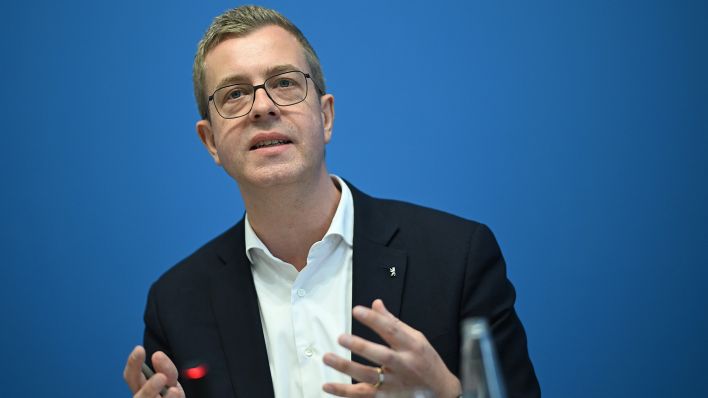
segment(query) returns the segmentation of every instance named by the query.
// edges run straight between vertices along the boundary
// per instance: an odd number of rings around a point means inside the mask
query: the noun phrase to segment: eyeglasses
[[[313,79],[309,74],[299,71],[290,71],[274,75],[265,80],[263,84],[254,86],[249,84],[233,84],[218,88],[207,100],[213,101],[218,114],[223,118],[230,119],[246,116],[252,110],[255,99],[255,94],[258,89],[263,88],[269,98],[279,107],[294,105],[305,100],[308,93],[307,79]],[[322,92],[313,80],[318,92]]]

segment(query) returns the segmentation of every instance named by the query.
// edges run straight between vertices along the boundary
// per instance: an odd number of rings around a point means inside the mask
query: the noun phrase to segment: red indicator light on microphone
[[[206,376],[207,372],[207,369],[205,365],[201,364],[194,367],[188,368],[183,370],[183,375],[188,379],[195,380],[200,379]]]

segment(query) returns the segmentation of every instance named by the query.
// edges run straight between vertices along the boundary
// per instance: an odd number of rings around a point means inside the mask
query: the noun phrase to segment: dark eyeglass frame
[[[325,94],[319,87],[310,74],[297,70],[290,70],[273,75],[269,77],[260,85],[253,85],[245,83],[235,83],[216,88],[214,91],[208,98],[208,103],[214,103],[214,107],[219,115],[220,116],[225,119],[233,119],[243,117],[249,114],[252,110],[256,96],[256,91],[262,88],[270,100],[279,107],[291,106],[302,102],[306,99],[309,92],[309,85],[305,84],[305,94],[301,100],[296,102],[285,105],[279,104],[271,95],[266,87],[266,83],[272,79],[282,75],[295,72],[303,75],[306,81],[310,79],[321,96]],[[234,86],[248,86],[252,87],[252,99],[250,107],[248,111],[242,115],[230,117],[226,117],[221,114],[219,108],[214,101],[214,97],[217,91]],[[207,118],[209,115],[209,109],[207,106]]]

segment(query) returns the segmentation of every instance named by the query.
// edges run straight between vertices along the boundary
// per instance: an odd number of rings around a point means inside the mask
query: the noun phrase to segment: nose
[[[279,108],[269,96],[264,87],[260,86],[255,89],[254,94],[254,101],[252,109],[249,115],[249,117],[255,120],[259,120],[263,117],[270,116],[274,117],[279,115]]]

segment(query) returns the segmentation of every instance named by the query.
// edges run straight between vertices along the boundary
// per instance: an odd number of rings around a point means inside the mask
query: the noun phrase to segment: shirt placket
[[[319,361],[321,357],[310,326],[314,316],[312,312],[313,304],[312,290],[313,286],[311,274],[319,264],[320,258],[321,244],[314,244],[308,256],[307,265],[295,281],[291,290],[291,298],[293,331],[300,369],[303,397],[321,397],[321,386],[319,382]]]

